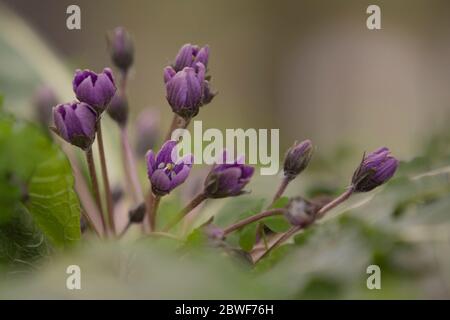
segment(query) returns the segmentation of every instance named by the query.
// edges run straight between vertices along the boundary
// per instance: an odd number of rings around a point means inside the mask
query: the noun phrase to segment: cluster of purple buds
[[[352,179],[352,185],[355,192],[368,192],[388,181],[394,174],[398,166],[398,160],[392,156],[389,149],[385,147],[383,147],[365,156],[364,155],[362,162],[354,173]]]
[[[116,88],[111,70],[106,67],[102,73],[97,74],[89,70],[76,70],[73,81],[73,89],[76,96],[80,102],[76,102],[61,104],[53,108],[53,115],[55,126],[55,132],[66,141],[85,150],[91,146],[95,138],[97,120],[108,105],[115,94]]]
[[[207,198],[221,198],[233,196],[238,196],[245,193],[244,188],[250,180],[254,172],[254,168],[248,165],[244,164],[244,158],[242,157],[230,162],[226,161],[227,157],[226,152],[224,152],[223,156],[225,164],[216,164],[209,173],[205,181],[204,188],[204,192]]]
[[[215,95],[210,88],[210,85],[206,75],[206,70],[209,57],[209,50],[207,46],[201,48],[188,44],[183,46],[177,56],[173,65],[169,66],[164,69],[164,80],[166,87],[166,97],[168,102],[171,107],[173,112],[185,119],[190,119],[198,114],[200,107],[211,102]]]
[[[169,193],[174,189],[185,181],[190,173],[193,161],[193,156],[189,154],[180,159],[177,158],[177,150],[176,148],[177,142],[173,140],[168,140],[161,148],[159,152],[155,155],[151,149],[146,156],[148,177],[150,180],[153,193],[158,196],[163,196]]]

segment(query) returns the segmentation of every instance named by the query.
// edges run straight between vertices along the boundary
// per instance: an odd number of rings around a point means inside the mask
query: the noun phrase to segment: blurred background
[[[160,0],[150,1],[138,0],[120,1],[116,0],[76,1],[81,9],[82,30],[67,30],[66,25],[66,8],[74,1],[58,0],[27,1],[23,0],[0,0],[1,40],[14,45],[30,61],[39,61],[31,67],[22,63],[14,66],[7,56],[18,54],[3,47],[0,53],[0,90],[5,96],[6,105],[27,115],[26,102],[38,82],[45,82],[54,87],[64,99],[72,99],[70,78],[74,68],[89,68],[98,70],[111,65],[105,42],[106,32],[117,26],[125,26],[135,38],[136,58],[129,87],[132,119],[145,107],[151,106],[160,110],[163,129],[170,124],[171,116],[162,80],[162,69],[172,61],[180,46],[187,42],[211,46],[210,73],[213,77],[213,87],[220,92],[214,102],[203,109],[197,119],[205,120],[204,127],[231,128],[280,128],[281,152],[296,139],[312,138],[320,153],[343,143],[353,146],[359,156],[363,151],[386,145],[395,150],[395,154],[405,160],[413,158],[418,144],[431,129],[446,123],[450,101],[450,21],[448,17],[450,2],[444,0],[422,1],[399,0],[395,1],[251,0],[225,0],[202,1]],[[366,26],[366,9],[371,3],[381,6],[382,30],[368,30]],[[62,69],[69,81],[62,80]],[[24,19],[26,27],[16,22]],[[62,64],[52,62],[56,56]]]

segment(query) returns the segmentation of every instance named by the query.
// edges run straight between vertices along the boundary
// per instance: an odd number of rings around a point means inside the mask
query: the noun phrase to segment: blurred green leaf
[[[282,208],[288,205],[289,201],[289,197],[281,197],[275,201],[271,206],[271,208]]]
[[[256,239],[257,229],[258,225],[257,223],[253,223],[243,228],[240,232],[239,244],[242,249],[247,252],[249,252],[253,247],[255,243]]]
[[[271,216],[273,217],[268,217],[262,220],[265,225],[272,231],[278,233],[284,232],[288,230],[291,226],[287,220],[282,216]]]
[[[69,246],[78,241],[81,237],[80,228],[80,208],[78,199],[73,189],[74,181],[70,165],[64,155],[57,149],[51,148],[48,155],[48,159],[37,166],[29,184],[29,200],[27,205],[36,222],[53,243],[58,246],[63,247]]]
[[[0,215],[0,224],[6,224],[13,223],[16,215],[24,210],[18,210],[22,202],[26,203],[28,210],[37,226],[41,229],[54,245],[63,247],[77,241],[80,237],[80,210],[78,200],[73,190],[73,179],[70,164],[64,155],[39,128],[31,124],[17,120],[8,114],[0,113],[0,151],[2,155],[0,159],[0,188],[2,192],[0,197],[2,208]],[[14,238],[9,240],[15,242]]]
[[[51,252],[51,248],[44,235],[36,225],[30,215],[24,206],[18,206],[15,210],[10,221],[6,224],[0,225],[0,270],[2,265],[8,265],[13,272],[25,271],[35,267],[33,264],[43,257],[45,257]]]

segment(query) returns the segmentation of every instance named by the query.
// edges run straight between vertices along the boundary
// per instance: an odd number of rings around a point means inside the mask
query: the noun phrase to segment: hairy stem
[[[149,224],[151,232],[154,232],[156,229],[156,220],[157,212],[161,198],[161,196],[153,195],[151,192],[151,195],[153,198],[151,202],[151,207],[149,211]]]
[[[184,119],[174,113],[171,124],[165,138],[165,141],[170,140],[172,136],[173,131],[179,128],[186,129],[190,123],[190,119]]]
[[[281,214],[286,210],[284,209],[273,209],[265,211],[264,211],[244,219],[235,223],[224,229],[224,235],[226,235],[243,227],[249,224],[262,219],[268,217]]]
[[[115,225],[113,207],[113,203],[108,174],[105,155],[104,148],[102,133],[101,120],[100,118],[97,125],[97,131],[98,147],[102,172],[102,175],[105,192],[106,201],[109,224],[112,234],[115,234],[116,230],[115,229]]]
[[[274,196],[272,201],[269,207],[271,206],[282,196],[291,180],[284,176],[279,186],[277,191]]]
[[[92,148],[89,148],[85,153],[92,185],[93,192],[94,196],[98,209],[100,212],[102,226],[104,230],[105,234],[107,234],[107,230],[101,201],[100,194],[96,171],[93,157]]]
[[[128,189],[132,196],[134,203],[137,204],[141,203],[143,201],[143,197],[142,190],[137,173],[136,161],[129,141],[127,132],[126,127],[121,127],[121,140],[123,160],[124,169],[129,187]]]
[[[203,193],[201,193],[194,197],[188,205],[178,213],[174,220],[167,224],[163,231],[166,232],[168,231],[180,222],[185,216],[199,205],[205,200],[207,199],[207,196]]]
[[[319,209],[319,210],[316,214],[316,215],[315,219],[319,219],[323,217],[326,213],[340,204],[346,200],[352,195],[354,191],[354,187],[353,186],[349,188],[339,196],[330,202]]]
[[[321,218],[329,211],[345,201],[352,195],[354,191],[354,187],[353,186],[349,188],[339,196],[327,204],[317,211],[313,219],[309,222],[303,225],[291,227],[288,231],[281,235],[262,255],[256,259],[255,258],[255,263],[268,254],[272,250],[287,240],[296,233],[301,230],[306,228],[317,220]]]

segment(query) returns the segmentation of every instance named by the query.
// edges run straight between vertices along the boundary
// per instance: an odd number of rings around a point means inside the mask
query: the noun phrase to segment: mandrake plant
[[[90,178],[91,190],[77,190],[81,201],[83,218],[89,228],[101,238],[122,238],[133,224],[142,224],[141,231],[143,235],[172,237],[176,226],[203,202],[221,198],[242,196],[248,193],[245,189],[254,174],[254,168],[244,163],[244,158],[229,159],[226,151],[205,177],[201,191],[162,227],[158,227],[158,208],[163,199],[180,185],[191,183],[189,177],[193,164],[193,156],[189,154],[179,158],[175,157],[178,141],[172,139],[172,132],[180,127],[186,129],[202,107],[211,103],[216,95],[210,84],[211,77],[208,73],[208,64],[210,53],[208,46],[201,47],[189,44],[182,46],[171,65],[164,68],[163,75],[167,101],[173,112],[173,119],[159,151],[147,150],[145,157],[149,184],[143,188],[138,175],[135,152],[130,144],[127,131],[129,111],[127,93],[129,71],[134,59],[134,47],[131,37],[124,28],[117,28],[107,37],[112,60],[118,72],[116,78],[109,67],[98,73],[88,70],[76,70],[73,80],[75,101],[56,105],[53,109],[54,132],[61,138],[84,151]],[[286,202],[280,201],[288,185],[305,170],[311,160],[314,147],[309,139],[289,147],[284,157],[282,178],[270,204],[264,209],[226,227],[215,226],[213,217],[201,226],[201,231],[214,243],[226,243],[230,234],[258,221],[256,240],[262,244],[261,249],[248,256],[254,264],[298,232],[308,227],[326,215],[329,211],[349,198],[352,194],[371,191],[389,180],[394,174],[398,166],[398,161],[385,146],[364,156],[350,180],[350,184],[343,193],[334,199],[318,200],[295,197]],[[102,119],[106,112],[116,122],[120,129],[121,148],[127,195],[132,205],[129,209],[128,222],[123,229],[116,225],[114,210],[114,192],[110,185],[102,131]],[[291,226],[287,231],[276,233],[264,227],[264,219],[275,216],[284,216]],[[144,137],[150,145],[156,140],[157,132],[152,125],[154,118],[146,116],[138,120],[150,135]],[[96,167],[93,156],[93,144],[97,140],[101,176],[104,192],[100,191]],[[86,193],[92,193],[95,204],[90,203]],[[85,179],[80,174],[77,179]]]

